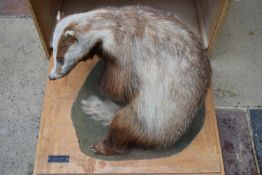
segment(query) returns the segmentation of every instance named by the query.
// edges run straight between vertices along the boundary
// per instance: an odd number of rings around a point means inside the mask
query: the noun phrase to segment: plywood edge
[[[198,0],[194,0],[194,4],[196,9],[196,14],[198,23],[199,33],[200,33],[199,35],[202,40],[205,50],[206,49],[208,48],[208,37],[206,32],[204,28],[204,23],[203,14],[201,8],[199,4],[200,3],[196,1]]]
[[[50,50],[48,46],[48,42],[46,37],[42,34],[44,33],[42,29],[43,29],[43,26],[41,24],[40,19],[39,19],[35,8],[34,7],[34,6],[32,1],[34,0],[29,0],[27,1],[28,3],[28,7],[30,11],[33,21],[39,36],[42,46],[47,58],[49,59],[50,57]]]
[[[210,98],[206,100],[209,101],[211,103],[210,106],[213,106],[212,112],[212,116],[214,116],[214,121],[213,121],[214,123],[215,131],[217,143],[219,153],[220,165],[221,175],[224,175],[225,174],[224,169],[224,165],[223,160],[221,147],[219,134],[218,129],[217,119],[215,111],[214,96],[213,90],[212,86],[211,86],[208,93],[210,93],[208,98]]]
[[[224,0],[223,5],[221,9],[221,10],[218,11],[219,16],[217,21],[215,24],[211,37],[209,41],[208,51],[208,55],[210,56],[212,52],[216,41],[220,33],[226,17],[230,8],[232,0]]]

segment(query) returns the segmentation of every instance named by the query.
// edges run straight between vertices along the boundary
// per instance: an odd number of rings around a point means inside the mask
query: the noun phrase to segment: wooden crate
[[[212,95],[212,89],[209,90],[206,99],[206,112],[205,121],[203,127],[194,140],[183,150],[177,154],[170,156],[152,159],[144,160],[108,161],[94,158],[83,154],[80,150],[75,130],[71,118],[71,109],[78,92],[96,61],[81,62],[68,76],[60,80],[54,81],[48,81],[46,87],[36,156],[34,170],[34,174],[84,174],[89,173],[102,174],[140,173],[177,174],[224,174],[223,164],[219,140],[216,120]],[[86,11],[100,6],[113,5],[124,5],[139,4],[151,6],[157,8],[174,13],[189,24],[192,29],[196,33],[202,38],[207,49],[211,53],[229,6],[231,0],[165,0],[161,1],[155,0],[108,0],[84,1],[62,0],[47,0],[43,1],[29,0],[29,3],[33,18],[47,56],[52,59],[51,46],[52,33],[55,26],[58,9],[68,15],[77,12]],[[48,155],[67,155],[71,158],[69,162],[61,163],[48,163]],[[49,72],[52,65],[52,60],[50,65]]]

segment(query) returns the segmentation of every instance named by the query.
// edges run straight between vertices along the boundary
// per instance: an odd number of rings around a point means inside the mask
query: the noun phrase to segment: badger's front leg
[[[109,126],[109,130],[105,138],[100,142],[91,146],[91,150],[92,150],[96,153],[106,155],[117,154],[121,154],[125,152],[130,146],[134,147],[138,146],[142,147],[147,145],[144,143],[143,138],[144,133],[142,131],[143,125],[142,127],[140,123],[132,105],[133,104],[128,104],[128,105],[118,112],[114,117],[110,125]]]

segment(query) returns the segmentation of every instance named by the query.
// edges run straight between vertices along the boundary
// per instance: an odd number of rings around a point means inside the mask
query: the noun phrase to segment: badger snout
[[[66,66],[65,68],[53,67],[53,68],[50,73],[49,76],[49,80],[56,80],[60,79],[69,73],[71,69],[68,69]]]
[[[55,80],[55,78],[50,75],[49,76],[49,80]]]
[[[57,74],[56,67],[53,67],[53,68],[50,73],[49,76],[49,80],[55,80],[59,78],[60,76]]]
[[[49,76],[49,80],[56,80],[62,78],[62,75],[58,74],[52,74],[52,72]]]

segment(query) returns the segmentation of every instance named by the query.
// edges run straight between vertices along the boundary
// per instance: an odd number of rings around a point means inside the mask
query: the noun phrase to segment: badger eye
[[[64,63],[64,59],[60,57],[57,58],[57,63],[61,65],[65,64]]]

